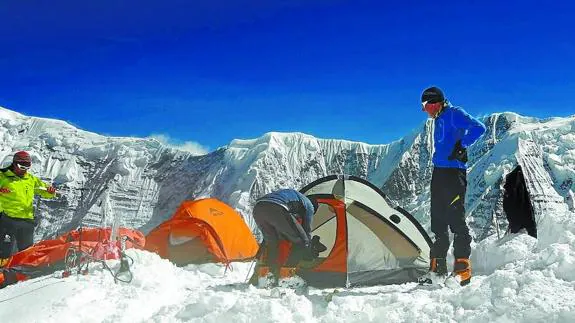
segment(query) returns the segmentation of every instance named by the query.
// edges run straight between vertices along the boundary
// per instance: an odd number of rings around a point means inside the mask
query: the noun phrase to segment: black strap
[[[101,262],[104,268],[109,271],[114,278],[114,283],[120,282],[129,283],[133,280],[133,275],[129,267],[134,263],[134,259],[129,256],[122,251],[120,253],[120,267],[117,272],[114,273],[112,269],[107,265],[105,261],[102,260]]]
[[[108,266],[104,260],[100,259],[95,259],[92,254],[86,252],[78,249],[75,247],[70,247],[67,251],[65,258],[65,274],[70,275],[75,267],[78,275],[82,273],[87,274],[88,272],[89,264],[93,262],[100,262],[104,268],[114,277],[114,282],[116,283],[120,282],[129,283],[133,280],[133,274],[130,268],[135,261],[123,251],[120,251],[120,268],[115,272]]]

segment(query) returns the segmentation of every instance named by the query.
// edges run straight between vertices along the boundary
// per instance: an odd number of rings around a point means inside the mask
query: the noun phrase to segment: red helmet
[[[13,159],[13,163],[16,164],[20,164],[26,166],[30,166],[32,161],[30,155],[25,151],[20,151],[16,153],[15,152]]]

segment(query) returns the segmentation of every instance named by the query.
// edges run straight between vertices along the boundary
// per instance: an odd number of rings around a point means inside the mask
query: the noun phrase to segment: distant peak
[[[317,138],[307,134],[299,132],[268,132],[257,138],[253,139],[236,139],[232,140],[229,147],[238,148],[247,148],[252,147],[256,145],[263,144],[271,144],[280,142],[285,143],[296,141],[307,140],[317,140]]]
[[[15,120],[13,119],[25,118],[25,116],[19,113],[3,107],[1,105],[0,107],[0,119],[8,119]]]

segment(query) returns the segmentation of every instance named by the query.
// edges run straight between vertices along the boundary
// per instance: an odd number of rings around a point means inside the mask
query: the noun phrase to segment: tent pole
[[[249,268],[246,276],[245,283],[248,283],[250,278],[250,275],[252,271],[252,268],[254,268],[254,264],[255,264],[257,260],[253,260],[251,263],[251,264]]]

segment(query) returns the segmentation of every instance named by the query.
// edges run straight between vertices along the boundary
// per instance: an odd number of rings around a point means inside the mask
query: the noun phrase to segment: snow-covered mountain
[[[131,283],[115,283],[112,275],[99,264],[92,264],[88,274],[61,278],[61,272],[12,285],[0,290],[0,322],[218,322],[222,321],[249,322],[500,322],[575,322],[575,221],[573,197],[575,172],[575,117],[541,120],[503,113],[483,118],[489,130],[471,149],[467,200],[468,220],[477,238],[472,247],[473,279],[467,287],[427,289],[412,283],[397,285],[343,289],[337,292],[312,288],[302,294],[286,288],[260,289],[244,284],[252,269],[249,263],[235,263],[232,271],[219,264],[191,265],[181,268],[149,252],[131,249],[127,252],[134,260],[131,269],[134,278]],[[343,173],[361,176],[380,186],[391,199],[417,216],[425,225],[428,221],[432,122],[427,122],[421,129],[398,141],[385,145],[370,145],[345,141],[317,139],[303,134],[270,133],[253,140],[235,140],[230,145],[203,156],[197,156],[165,146],[152,139],[110,138],[79,130],[61,121],[26,117],[8,110],[0,109],[1,160],[8,165],[13,152],[22,149],[31,150],[34,161],[33,172],[58,184],[63,194],[54,201],[39,201],[37,206],[43,220],[37,239],[79,225],[97,225],[120,221],[124,225],[148,229],[169,216],[182,199],[215,196],[238,208],[249,222],[251,204],[257,196],[280,187],[299,187],[325,174]],[[522,166],[532,198],[538,227],[538,240],[524,234],[512,234],[499,239],[493,233],[492,219],[495,214],[504,231],[506,223],[501,208],[502,177],[518,163]],[[120,267],[117,259],[107,262],[115,271]]]
[[[3,166],[9,164],[15,151],[28,150],[33,158],[33,173],[48,181],[53,181],[62,193],[58,199],[38,201],[37,208],[41,221],[36,238],[44,238],[83,225],[108,225],[115,220],[126,226],[139,228],[146,232],[170,216],[182,200],[209,196],[218,198],[238,209],[252,226],[251,208],[255,199],[265,193],[284,187],[299,188],[320,177],[330,174],[348,174],[365,178],[379,187],[396,203],[410,212],[428,228],[429,186],[431,180],[432,122],[428,121],[418,130],[397,141],[388,144],[376,145],[341,140],[319,139],[300,133],[268,133],[257,139],[232,141],[229,145],[205,155],[199,156],[164,145],[153,139],[107,137],[81,130],[63,121],[30,117],[0,107],[0,160]],[[483,118],[488,131],[470,150],[470,163],[466,204],[469,222],[476,238],[481,239],[493,232],[493,215],[504,231],[507,227],[501,206],[502,179],[518,162],[531,169],[533,177],[532,192],[539,217],[550,211],[557,213],[574,210],[575,172],[575,117],[540,120],[511,113],[500,113]]]

